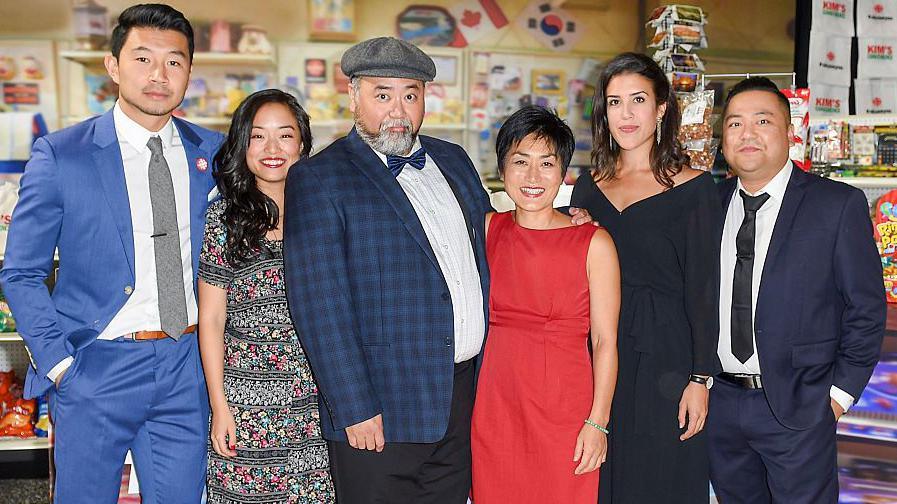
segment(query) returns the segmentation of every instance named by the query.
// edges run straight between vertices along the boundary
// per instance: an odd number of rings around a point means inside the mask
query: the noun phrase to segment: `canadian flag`
[[[495,30],[506,26],[509,22],[495,0],[470,0],[453,5],[449,10],[456,20],[455,38],[449,46],[458,47],[464,47],[472,43]]]

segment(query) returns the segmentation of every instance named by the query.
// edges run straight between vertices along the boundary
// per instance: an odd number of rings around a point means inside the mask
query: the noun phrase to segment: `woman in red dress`
[[[553,113],[541,107],[527,106],[512,115],[499,131],[496,150],[507,193],[516,204],[515,211],[487,215],[487,254],[491,275],[489,329],[480,373],[472,426],[473,496],[475,504],[510,503],[596,503],[598,492],[598,469],[605,457],[607,445],[606,430],[616,378],[617,361],[616,340],[620,301],[620,272],[615,246],[607,231],[597,227],[572,225],[569,218],[552,207],[573,152],[574,139],[569,127]]]

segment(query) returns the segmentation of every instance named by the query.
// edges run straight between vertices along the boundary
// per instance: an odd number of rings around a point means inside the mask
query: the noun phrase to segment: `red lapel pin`
[[[196,166],[197,170],[201,172],[205,172],[208,168],[208,161],[204,158],[201,157],[196,159]]]

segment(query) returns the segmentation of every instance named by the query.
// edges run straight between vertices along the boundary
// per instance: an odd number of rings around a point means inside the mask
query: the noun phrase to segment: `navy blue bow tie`
[[[395,177],[398,177],[406,163],[417,169],[420,170],[424,168],[426,158],[425,156],[426,152],[422,147],[408,157],[387,155],[387,163],[388,167]]]

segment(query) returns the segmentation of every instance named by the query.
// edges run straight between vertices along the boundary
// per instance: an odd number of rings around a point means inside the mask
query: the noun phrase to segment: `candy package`
[[[790,158],[797,166],[807,172],[810,167],[806,159],[807,141],[809,129],[809,116],[810,90],[806,88],[793,89],[787,88],[780,91],[788,98],[790,104],[791,118],[791,122],[794,130],[794,134],[791,140],[792,144],[789,151]]]

